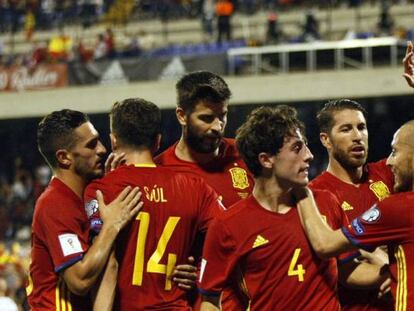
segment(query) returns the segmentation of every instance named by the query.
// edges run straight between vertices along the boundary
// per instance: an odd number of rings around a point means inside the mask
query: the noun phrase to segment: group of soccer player
[[[112,154],[104,164],[106,150],[99,139],[99,135],[85,114],[67,109],[51,113],[40,121],[37,134],[39,150],[53,170],[54,177],[36,204],[32,230],[32,260],[27,292],[31,310],[342,310],[411,310],[414,306],[413,274],[414,234],[414,173],[414,121],[407,122],[395,133],[390,157],[376,163],[366,163],[368,152],[368,134],[364,108],[357,102],[344,99],[328,102],[318,114],[321,141],[330,156],[326,171],[309,183],[308,172],[313,156],[307,145],[303,123],[298,119],[296,109],[286,106],[260,107],[252,111],[237,132],[235,140],[223,137],[231,92],[224,79],[210,72],[200,71],[184,75],[176,84],[177,96],[176,117],[183,131],[180,140],[155,158],[161,139],[161,112],[155,104],[139,97],[115,102],[109,114]],[[414,87],[413,46],[409,43],[404,61],[404,76],[410,86]]]

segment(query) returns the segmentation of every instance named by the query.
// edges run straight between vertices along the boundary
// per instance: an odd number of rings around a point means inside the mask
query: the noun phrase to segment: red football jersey
[[[376,247],[380,245],[388,245],[390,256],[390,269],[392,276],[392,292],[395,299],[395,310],[414,310],[414,207],[414,192],[407,192],[394,195],[378,203],[359,217],[354,219],[351,224],[342,228],[343,232],[351,242],[358,247],[371,251]]]
[[[67,186],[57,178],[53,178],[48,186],[36,203],[32,226],[32,247],[29,284],[27,288],[28,300],[31,310],[66,310],[81,311],[91,309],[88,297],[80,297],[70,293],[60,274],[66,268],[81,260],[88,248],[89,230],[89,223],[85,214],[82,200]]]
[[[155,158],[156,163],[173,169],[178,172],[188,173],[203,178],[219,195],[224,205],[228,208],[239,200],[248,196],[253,189],[254,181],[244,162],[241,158],[236,148],[234,139],[224,138],[220,146],[219,157],[210,163],[202,164],[182,160],[177,157],[175,153],[177,143],[167,149]]]
[[[222,142],[219,148],[219,156],[210,163],[202,164],[181,160],[175,155],[177,142],[155,158],[155,160],[158,164],[172,168],[176,171],[201,177],[217,192],[224,205],[228,208],[240,200],[247,197],[252,191],[254,184],[254,179],[241,158],[235,145],[235,139],[223,138]],[[239,275],[235,272],[233,285],[224,292],[222,301],[224,310],[238,310],[243,308],[243,301],[245,297],[236,298],[240,293],[237,292],[240,286]],[[196,308],[200,301],[197,301]]]
[[[394,179],[391,170],[386,165],[386,159],[373,163],[369,163],[364,166],[364,173],[362,182],[357,186],[344,182],[328,172],[325,172],[311,181],[310,186],[313,189],[322,189],[327,190],[334,194],[340,203],[343,210],[349,219],[354,219],[370,208],[375,203],[389,196],[393,188]],[[393,310],[393,302],[383,299],[378,299],[378,290],[360,290],[348,288],[339,284],[339,297],[343,311],[358,311]]]
[[[251,196],[237,204],[217,217],[211,224],[206,237],[199,280],[199,291],[205,295],[219,295],[226,285],[229,275],[236,269],[240,269],[243,274],[247,293],[250,298],[250,310],[339,310],[340,306],[336,296],[337,268],[335,259],[325,260],[319,259],[312,249],[303,231],[299,216],[296,208],[292,208],[285,214],[271,212],[261,207],[254,197]],[[316,191],[315,196],[320,210],[331,227],[338,228],[342,225],[344,215],[339,208],[333,209],[332,205],[338,205],[334,197],[328,191]]]
[[[364,166],[364,173],[362,182],[357,186],[344,182],[328,172],[325,172],[311,181],[309,186],[313,189],[318,189],[327,190],[334,194],[338,200],[348,219],[354,219],[367,210],[376,202],[380,201],[389,196],[393,189],[394,180],[392,172],[386,165],[386,159],[373,163],[369,163]]]
[[[119,267],[115,308],[119,310],[191,310],[186,299],[186,293],[173,284],[170,277],[175,265],[187,263],[187,259],[198,238],[204,234],[211,219],[222,212],[223,208],[216,193],[202,179],[177,173],[163,167],[137,167],[133,165],[124,165],[111,172],[101,179],[93,181],[87,188],[85,195],[86,209],[96,208],[95,193],[98,189],[102,191],[106,200],[111,201],[128,185],[139,186],[143,194],[144,205],[134,221],[121,232],[116,242],[116,257],[119,263]]]

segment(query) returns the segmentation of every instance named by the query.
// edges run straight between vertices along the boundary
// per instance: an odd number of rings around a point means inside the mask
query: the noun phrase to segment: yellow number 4
[[[300,248],[296,248],[291,261],[290,264],[288,272],[288,276],[297,276],[299,282],[303,282],[304,280],[304,275],[306,272],[306,270],[304,269],[302,264],[297,264],[299,256],[300,256],[301,249]]]
[[[155,252],[153,253],[148,261],[146,271],[152,273],[166,274],[165,290],[171,290],[172,286],[170,277],[176,262],[177,257],[176,254],[168,254],[167,266],[159,263],[164,254],[170,239],[181,217],[169,217],[157,245]],[[136,219],[140,221],[140,227],[139,227],[135,257],[134,267],[132,285],[141,286],[143,277],[144,267],[145,246],[150,222],[150,214],[146,212],[141,212],[137,215]]]

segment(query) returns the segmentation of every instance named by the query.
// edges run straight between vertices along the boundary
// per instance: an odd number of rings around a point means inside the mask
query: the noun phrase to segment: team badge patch
[[[93,199],[85,204],[85,210],[88,217],[89,218],[96,213],[97,213],[99,208],[97,200]]]
[[[233,167],[235,168],[231,168],[229,171],[231,175],[233,186],[235,188],[243,190],[249,187],[249,183],[247,175],[247,173],[243,168],[237,167]]]
[[[364,213],[361,217],[362,220],[367,223],[375,223],[379,219],[381,215],[380,211],[376,205],[375,205],[372,207]]]
[[[390,195],[390,192],[386,184],[382,181],[378,181],[373,183],[368,187],[371,189],[371,190],[376,196],[380,201],[384,199]]]
[[[81,244],[77,235],[76,234],[66,233],[68,234],[63,234],[58,236],[61,248],[65,257],[69,255],[83,252],[83,250]]]

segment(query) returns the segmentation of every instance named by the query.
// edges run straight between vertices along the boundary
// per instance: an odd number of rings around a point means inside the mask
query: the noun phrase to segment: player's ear
[[[57,159],[58,165],[58,167],[67,168],[65,169],[69,168],[73,161],[73,159],[72,154],[65,149],[60,149],[56,151],[55,155]]]
[[[325,148],[329,150],[332,146],[328,133],[322,132],[320,134],[320,140],[322,144]]]
[[[177,107],[176,110],[176,115],[177,119],[181,126],[186,126],[187,124],[187,116],[185,112],[182,107]]]
[[[261,165],[263,169],[272,169],[272,168],[274,164],[274,159],[272,155],[268,153],[264,152],[260,152],[258,156],[258,160]]]
[[[115,135],[112,134],[114,133],[111,133],[109,134],[110,138],[111,147],[112,151],[116,151],[117,147],[118,148],[117,144],[117,140],[115,136]]]

